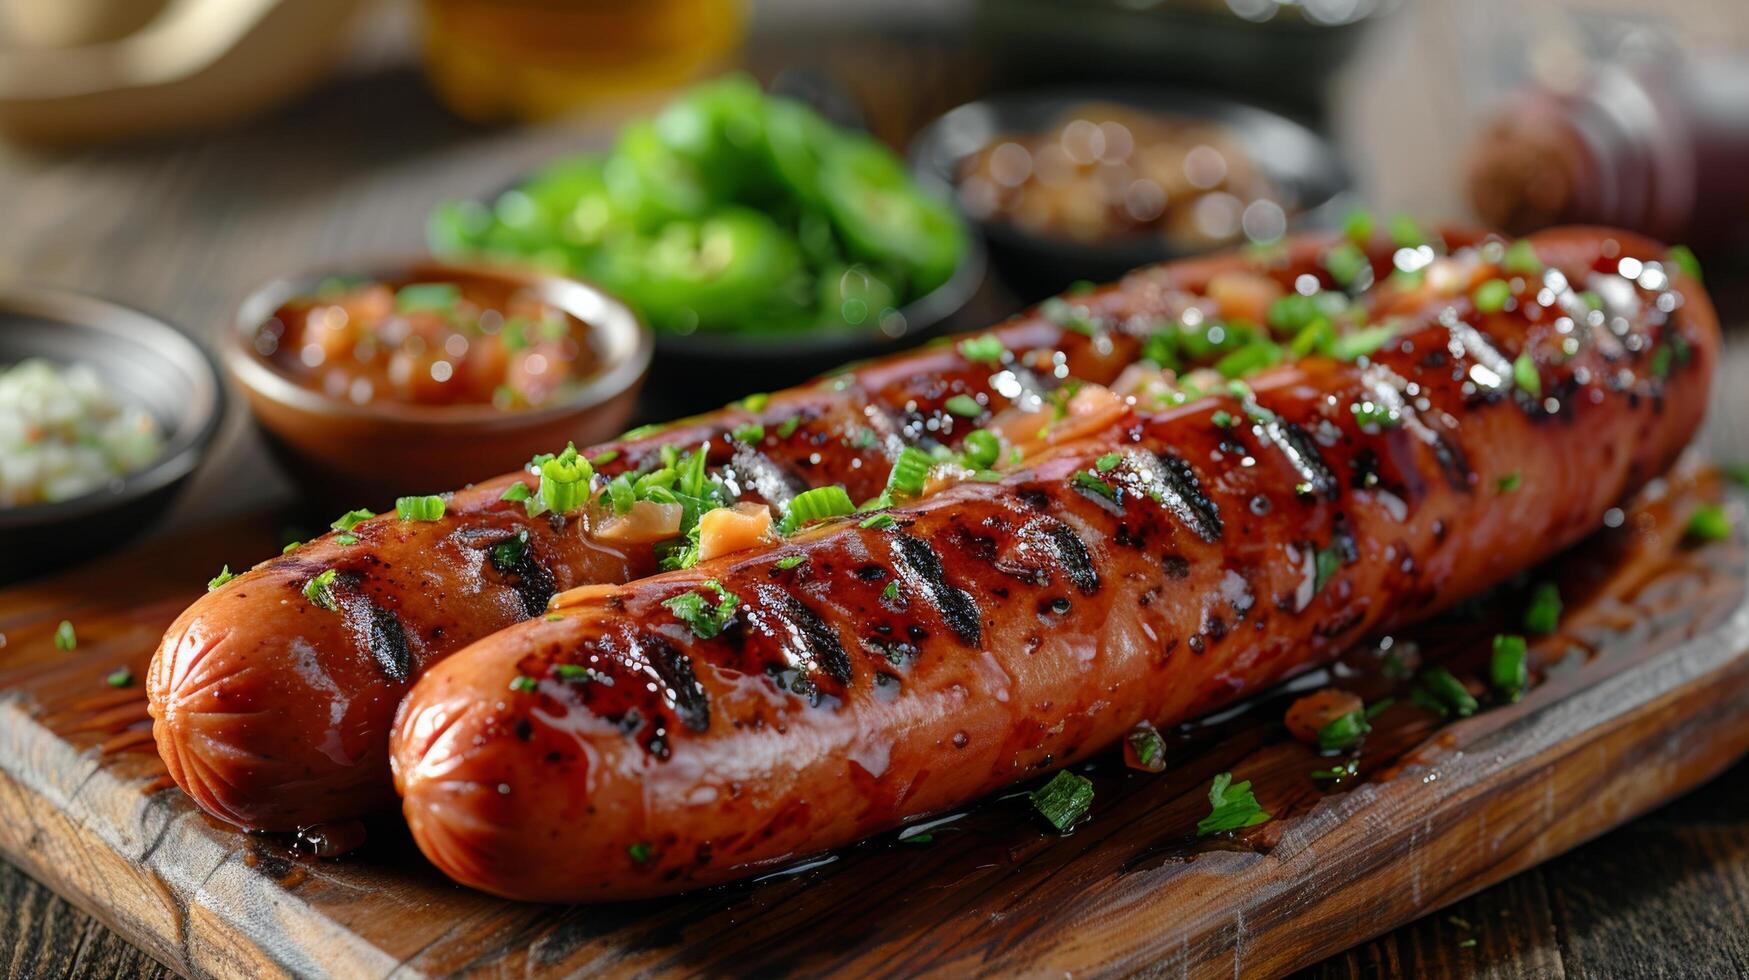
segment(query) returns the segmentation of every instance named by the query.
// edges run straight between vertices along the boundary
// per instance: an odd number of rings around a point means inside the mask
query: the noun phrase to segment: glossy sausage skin
[[[966,483],[894,513],[889,529],[841,519],[764,553],[729,557],[555,603],[558,612],[488,637],[431,669],[404,701],[391,750],[405,814],[422,851],[456,881],[516,900],[593,901],[651,896],[730,879],[864,837],[1089,756],[1144,721],[1173,725],[1329,659],[1363,634],[1417,620],[1533,565],[1597,527],[1607,509],[1670,464],[1699,424],[1719,343],[1714,315],[1698,285],[1680,280],[1678,293],[1630,288],[1631,315],[1574,321],[1555,309],[1479,314],[1466,292],[1423,317],[1363,365],[1312,359],[1254,378],[1255,405],[1225,395],[1134,420],[1105,441],[1057,448],[995,484]],[[1579,228],[1538,236],[1537,250],[1576,285],[1624,299],[1588,274],[1615,271],[1619,255],[1658,259],[1663,249],[1631,236]],[[694,591],[715,604],[712,579],[741,600],[721,635],[702,640],[663,603]],[[1115,503],[1072,479],[1121,454],[1104,478],[1120,490]],[[1354,404],[1398,405],[1399,425],[1363,426]],[[1531,351],[1541,391],[1512,382],[1512,361]],[[1318,582],[1321,551],[1335,558],[1333,574]]]
[[[413,681],[432,664],[476,640],[539,613],[552,593],[583,584],[627,582],[657,570],[651,548],[616,547],[591,539],[573,522],[528,518],[519,504],[500,500],[506,486],[531,476],[516,473],[452,494],[442,521],[405,524],[385,515],[351,530],[357,543],[343,544],[331,533],[260,565],[189,607],[168,632],[153,660],[148,685],[156,742],[174,780],[211,815],[250,829],[284,830],[371,813],[394,804],[386,746],[394,710]],[[803,488],[843,483],[856,501],[873,497],[885,486],[890,460],[902,445],[954,444],[967,426],[942,409],[953,394],[982,394],[995,410],[1010,403],[992,384],[992,372],[944,344],[875,361],[774,396],[756,412],[739,405],[587,452],[592,456],[617,450],[617,458],[597,468],[607,475],[636,470],[667,444],[688,450],[710,440],[713,465],[727,466],[749,498],[779,504]],[[1034,390],[1049,390],[1067,377],[1107,383],[1136,358],[1149,323],[1180,312],[1186,295],[1203,293],[1212,277],[1253,267],[1250,259],[1229,255],[1141,270],[1122,283],[1072,298],[1092,318],[1116,327],[1093,338],[1033,314],[1014,318],[993,331],[1031,367],[1019,380]],[[1298,276],[1318,273],[1323,241],[1296,241],[1265,274],[1289,289]],[[528,563],[500,570],[488,558],[492,546],[523,531],[531,536]],[[313,576],[335,569],[338,614],[313,606],[302,594]],[[732,447],[725,434],[751,420],[765,424],[758,447]],[[1375,263],[1387,263],[1391,249],[1382,239],[1372,251]]]

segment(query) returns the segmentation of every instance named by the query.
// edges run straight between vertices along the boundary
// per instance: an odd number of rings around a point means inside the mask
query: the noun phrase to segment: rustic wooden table
[[[554,152],[599,139],[608,121],[600,118],[529,130],[480,129],[455,122],[432,103],[415,71],[400,65],[390,44],[359,59],[363,65],[292,108],[259,122],[196,139],[56,154],[0,149],[0,279],[89,290],[163,314],[202,337],[213,337],[248,288],[272,275],[312,264],[418,248],[424,211],[440,197],[485,192]],[[1318,965],[1312,976],[1749,975],[1749,764],[1745,763],[1701,790],[1563,857]],[[1405,206],[1434,217],[1463,217],[1451,153],[1461,142],[1474,97],[1450,80],[1465,71],[1462,51],[1451,43],[1460,6],[1430,1],[1383,30],[1339,90],[1334,125],[1363,168],[1364,189],[1381,207]],[[930,116],[980,91],[988,81],[959,43],[939,35],[843,30],[825,42],[794,21],[784,29],[760,28],[749,61],[759,71],[792,64],[828,71],[858,91],[879,134],[898,142]],[[11,866],[0,862],[0,963],[11,977],[158,976],[169,971]],[[223,431],[215,457],[160,533],[262,505],[287,491],[238,412]],[[1731,334],[1704,447],[1723,459],[1749,459],[1749,391],[1727,382],[1749,371],[1749,337]],[[1677,19],[1744,41],[1749,19],[1726,0],[1698,0],[1680,6]],[[1728,322],[1749,326],[1749,291],[1721,272],[1711,279]]]

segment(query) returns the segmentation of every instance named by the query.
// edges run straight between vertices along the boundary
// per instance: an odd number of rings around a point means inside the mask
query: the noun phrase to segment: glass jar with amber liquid
[[[740,44],[746,20],[741,0],[424,0],[422,29],[427,74],[440,99],[456,114],[476,122],[545,119],[594,102],[676,85],[716,65]]]

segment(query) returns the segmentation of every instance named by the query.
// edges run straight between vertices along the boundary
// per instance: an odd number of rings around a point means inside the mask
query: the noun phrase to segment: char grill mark
[[[1091,556],[1084,542],[1065,524],[1058,520],[1046,518],[1043,523],[1044,533],[1051,543],[1064,571],[1075,588],[1085,595],[1092,595],[1100,589],[1100,579]]]
[[[1330,499],[1336,498],[1340,491],[1340,482],[1319,451],[1315,441],[1304,428],[1294,422],[1282,422],[1279,427],[1280,442],[1295,469],[1302,477],[1312,494]]]
[[[1157,457],[1162,467],[1163,493],[1165,505],[1206,542],[1215,543],[1222,536],[1224,528],[1217,506],[1203,491],[1193,470],[1183,459],[1169,452],[1162,452]]]
[[[710,708],[708,696],[696,678],[691,658],[684,652],[660,637],[646,634],[637,641],[637,649],[668,690],[673,708],[684,727],[695,732],[703,732],[709,728]]]
[[[369,603],[366,630],[368,648],[374,660],[388,676],[398,682],[405,682],[411,677],[411,656],[404,628],[393,612],[373,603]]]
[[[756,590],[762,606],[772,615],[785,624],[804,646],[807,661],[841,685],[849,685],[852,676],[850,660],[837,635],[814,610],[786,590],[772,585],[759,585]]]
[[[897,556],[906,569],[923,584],[926,597],[941,612],[951,631],[969,646],[978,646],[981,642],[981,614],[970,595],[947,581],[939,554],[927,542],[906,534],[894,534],[893,539]]]

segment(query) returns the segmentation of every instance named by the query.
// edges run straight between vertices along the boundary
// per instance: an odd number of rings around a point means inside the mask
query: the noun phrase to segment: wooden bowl
[[[58,502],[0,509],[0,583],[29,577],[104,553],[144,531],[168,507],[207,452],[223,418],[226,396],[216,367],[204,349],[179,330],[145,313],[79,294],[24,288],[0,290],[0,365],[40,356],[60,364],[87,363],[126,403],[139,406],[156,418],[165,438],[164,450],[153,464],[83,496]]]
[[[504,411],[488,405],[427,406],[385,401],[359,405],[301,386],[267,363],[251,346],[258,329],[290,298],[310,292],[333,271],[269,282],[245,299],[220,351],[227,374],[243,389],[260,430],[287,473],[320,503],[386,510],[398,495],[442,492],[518,469],[537,453],[559,451],[570,440],[582,446],[610,439],[625,428],[653,354],[650,332],[625,305],[588,284],[524,269],[420,260],[344,270],[344,274],[387,280],[500,282],[535,291],[543,300],[588,324],[595,333],[601,367],[557,405],[526,411]]]

